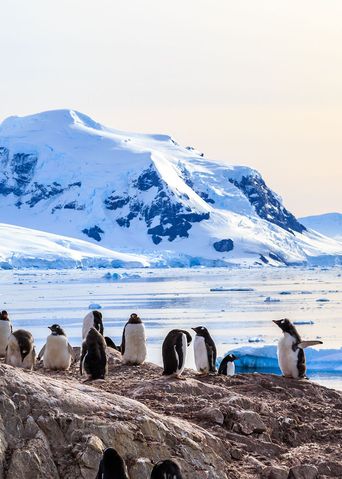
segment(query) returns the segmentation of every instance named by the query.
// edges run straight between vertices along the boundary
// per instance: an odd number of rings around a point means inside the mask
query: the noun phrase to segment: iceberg
[[[281,374],[278,364],[277,353],[277,345],[266,345],[261,347],[245,346],[230,350],[224,355],[233,353],[239,358],[235,363],[237,372],[244,373],[259,372]],[[315,373],[329,373],[342,374],[342,348],[338,349],[321,349],[307,348],[305,351],[307,363],[308,374]],[[219,364],[222,358],[218,358],[218,364]]]

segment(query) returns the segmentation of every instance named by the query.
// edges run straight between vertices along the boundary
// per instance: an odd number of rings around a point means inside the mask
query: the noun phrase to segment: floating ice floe
[[[93,310],[98,309],[102,309],[102,306],[100,304],[96,303],[91,303],[88,308],[88,309]]]
[[[313,325],[314,323],[314,321],[310,320],[296,320],[298,321],[293,321],[293,324],[296,325]]]
[[[112,273],[108,272],[103,276],[104,279],[112,281],[123,281],[136,280],[141,279],[141,276],[138,274],[118,273],[116,272]]]
[[[317,302],[327,302],[331,301],[327,298],[320,298],[315,301]]]
[[[250,337],[249,339],[248,337],[248,342],[250,343],[254,343],[265,342],[265,340],[261,337]]]
[[[231,288],[219,287],[215,287],[210,289],[211,292],[251,292],[255,290],[252,288]]]
[[[278,299],[270,297],[265,297],[267,298],[263,301],[266,303],[275,303],[280,302],[280,299]]]
[[[278,293],[281,295],[290,295],[293,293],[290,291],[282,291]]]

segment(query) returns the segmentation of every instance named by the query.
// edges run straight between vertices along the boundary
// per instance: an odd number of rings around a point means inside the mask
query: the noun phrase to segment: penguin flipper
[[[37,359],[37,361],[39,361],[43,358],[46,346],[46,344],[45,344],[39,353]]]
[[[314,340],[312,341],[302,341],[298,344],[298,348],[303,349],[307,348],[308,347],[323,344],[323,342],[321,341]]]
[[[118,348],[115,344],[110,337],[104,337],[107,347],[109,347],[113,349],[118,350]]]
[[[80,375],[83,375],[83,362],[85,357],[87,353],[87,346],[85,341],[84,340],[82,347],[82,351],[80,359]]]
[[[122,340],[121,346],[120,348],[121,354],[124,355],[125,349],[125,334],[126,324],[123,331]]]
[[[175,349],[177,353],[178,357],[178,369],[181,369],[183,365],[184,361],[183,352],[183,348],[182,335],[179,335],[176,342]]]

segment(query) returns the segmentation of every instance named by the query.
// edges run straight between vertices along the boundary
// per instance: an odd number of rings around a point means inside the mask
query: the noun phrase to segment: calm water
[[[0,307],[8,310],[15,328],[27,328],[33,332],[38,349],[42,346],[48,333],[47,326],[57,322],[64,327],[72,345],[80,345],[82,320],[92,302],[101,305],[105,323],[105,332],[119,344],[123,326],[131,312],[138,312],[144,321],[147,330],[149,360],[161,364],[161,343],[169,330],[175,328],[189,328],[200,325],[207,326],[216,342],[219,356],[228,350],[243,345],[255,345],[250,340],[260,339],[259,345],[276,343],[280,331],[271,320],[286,317],[298,321],[311,321],[315,323],[297,326],[304,339],[322,338],[325,348],[341,348],[342,341],[342,267],[327,269],[275,269],[199,269],[127,270],[128,275],[139,275],[140,278],[116,282],[103,278],[108,270],[44,271],[0,271]],[[311,377],[323,384],[342,389],[342,376],[321,376]],[[193,367],[193,356],[191,348],[187,359],[189,367]],[[230,291],[209,291],[214,288],[232,289]],[[233,291],[233,289],[250,289],[250,291]],[[267,297],[271,297],[271,302],[264,302]]]

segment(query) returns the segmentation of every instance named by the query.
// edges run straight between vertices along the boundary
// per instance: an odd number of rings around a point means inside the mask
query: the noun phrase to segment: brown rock
[[[263,477],[266,479],[288,479],[288,473],[289,473],[287,468],[277,467],[273,466],[269,466],[263,470]]]
[[[291,467],[288,479],[316,479],[318,476],[318,471],[316,467],[312,465],[301,465],[299,466]]]

